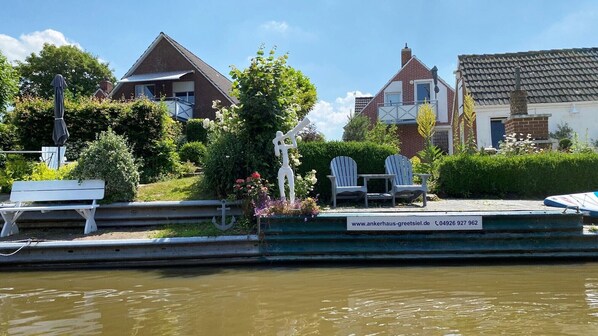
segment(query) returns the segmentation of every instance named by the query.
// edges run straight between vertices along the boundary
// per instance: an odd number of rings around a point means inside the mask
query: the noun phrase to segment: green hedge
[[[203,119],[190,119],[187,123],[185,129],[186,138],[187,142],[198,142],[207,143],[207,137],[208,131],[203,126]]]
[[[180,134],[181,130],[169,116],[165,105],[155,103],[145,99],[128,102],[124,102],[105,100],[100,102],[92,99],[82,99],[77,101],[65,100],[65,119],[70,136],[67,142],[67,156],[69,160],[75,160],[88,143],[94,141],[99,133],[111,129],[117,134],[125,136],[132,148],[136,159],[141,162],[141,174],[143,183],[154,181],[162,176],[173,164],[174,160],[166,160],[156,161],[155,157],[161,155],[171,156],[176,149],[166,146],[170,153],[164,153],[164,142],[176,140]],[[52,134],[54,115],[54,108],[53,101],[36,98],[19,100],[15,105],[15,109],[7,115],[7,123],[14,125],[16,134],[21,148],[29,150],[39,150],[42,146],[53,145]],[[151,166],[164,163],[164,166]]]
[[[330,180],[325,176],[330,175],[330,163],[333,158],[337,156],[347,156],[351,157],[356,161],[359,174],[372,173],[385,173],[384,161],[388,155],[396,154],[396,150],[392,146],[386,145],[378,145],[373,143],[363,142],[303,142],[299,143],[298,150],[301,157],[301,164],[298,169],[298,173],[302,175],[315,168],[318,181],[313,192],[318,195],[321,201],[328,201],[331,197],[331,187]],[[383,183],[378,183],[371,186],[374,188],[382,188]]]
[[[438,189],[441,194],[451,197],[473,197],[542,198],[552,195],[593,191],[598,190],[598,154],[570,154],[555,152],[550,153],[514,156],[508,156],[496,155],[492,156],[474,155],[450,156],[443,159],[440,164],[439,169]]]
[[[205,145],[201,142],[196,141],[194,142],[189,142],[184,144],[179,150],[179,156],[182,163],[187,161],[191,162],[198,167],[202,166],[203,161],[206,154],[207,149]]]

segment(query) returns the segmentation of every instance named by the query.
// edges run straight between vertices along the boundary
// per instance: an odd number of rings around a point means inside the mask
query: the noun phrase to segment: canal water
[[[0,335],[598,335],[598,263],[583,264],[474,266],[273,267],[267,268],[243,267],[80,271],[44,272],[0,272]]]

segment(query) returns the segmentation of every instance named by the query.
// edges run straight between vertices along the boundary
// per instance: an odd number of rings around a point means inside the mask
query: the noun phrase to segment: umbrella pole
[[[58,157],[57,158],[57,169],[61,168],[60,167],[61,156],[60,155],[60,147],[62,146],[56,146],[58,147],[57,152]]]

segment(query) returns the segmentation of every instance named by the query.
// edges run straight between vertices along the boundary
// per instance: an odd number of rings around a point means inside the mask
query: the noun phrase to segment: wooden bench
[[[99,206],[96,201],[104,198],[105,181],[101,180],[48,180],[46,181],[18,181],[14,182],[10,196],[10,201],[16,203],[12,206],[0,207],[0,214],[4,220],[4,225],[0,234],[0,237],[10,236],[19,232],[16,222],[19,217],[25,212],[30,211],[39,211],[44,212],[60,210],[75,210],[86,219],[85,223],[84,234],[88,234],[97,230],[94,216],[96,208]],[[60,202],[77,201],[92,201],[91,204],[89,202],[78,204],[55,204],[46,202]],[[37,202],[30,205],[29,202]]]

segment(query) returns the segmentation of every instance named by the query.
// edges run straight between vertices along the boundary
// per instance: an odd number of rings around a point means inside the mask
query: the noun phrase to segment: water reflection
[[[572,265],[427,267],[210,268],[128,271],[109,271],[0,273],[0,335],[292,335],[587,335],[598,334],[598,264]]]

